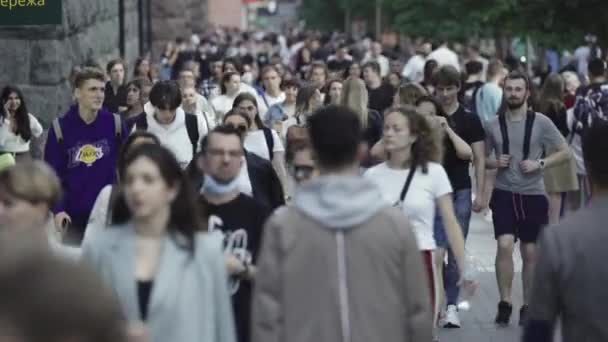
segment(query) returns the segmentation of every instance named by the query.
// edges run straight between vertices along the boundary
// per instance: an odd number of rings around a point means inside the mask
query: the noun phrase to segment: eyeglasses
[[[226,155],[227,155],[231,158],[235,159],[240,158],[243,156],[243,151],[239,150],[231,150],[229,151],[217,149],[209,149],[207,152],[210,156],[215,157],[222,157]]]
[[[245,125],[240,125],[226,124],[226,127],[229,127],[236,130],[241,134],[243,134],[247,132],[248,131],[248,127]]]

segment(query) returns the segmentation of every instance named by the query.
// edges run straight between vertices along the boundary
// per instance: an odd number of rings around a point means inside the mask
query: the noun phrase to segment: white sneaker
[[[493,219],[492,212],[489,208],[485,213],[484,215],[484,219],[486,222],[493,223]]]
[[[457,307],[454,305],[448,305],[446,312],[446,314],[444,328],[460,328],[461,326],[460,320],[459,320]]]

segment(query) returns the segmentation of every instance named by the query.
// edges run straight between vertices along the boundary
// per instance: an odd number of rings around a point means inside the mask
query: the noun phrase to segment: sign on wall
[[[62,0],[0,0],[0,25],[8,25],[12,26],[17,25],[60,25],[62,22]]]

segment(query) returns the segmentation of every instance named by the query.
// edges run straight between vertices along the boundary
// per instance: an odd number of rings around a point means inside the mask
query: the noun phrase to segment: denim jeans
[[[448,249],[448,263],[443,269],[444,286],[446,293],[447,305],[456,305],[459,294],[459,288],[457,284],[459,280],[459,271],[452,249],[450,248],[442,218],[438,210],[435,217],[434,230],[434,236],[438,248]],[[463,189],[456,191],[452,194],[455,214],[464,236],[465,240],[468,234],[472,208],[472,193],[471,189]]]

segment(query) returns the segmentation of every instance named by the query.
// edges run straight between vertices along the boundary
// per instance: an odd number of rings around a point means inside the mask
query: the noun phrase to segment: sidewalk
[[[470,229],[466,245],[468,254],[474,258],[477,264],[480,287],[475,296],[470,302],[470,310],[460,312],[460,317],[463,327],[459,329],[439,329],[440,342],[513,342],[521,340],[521,330],[518,325],[519,319],[519,310],[522,304],[521,267],[521,260],[517,244],[514,257],[515,263],[515,276],[513,284],[513,313],[510,326],[506,327],[497,327],[494,323],[499,296],[495,278],[495,271],[494,262],[496,250],[496,242],[494,238],[492,224],[486,221],[481,216],[474,214],[471,221]]]

